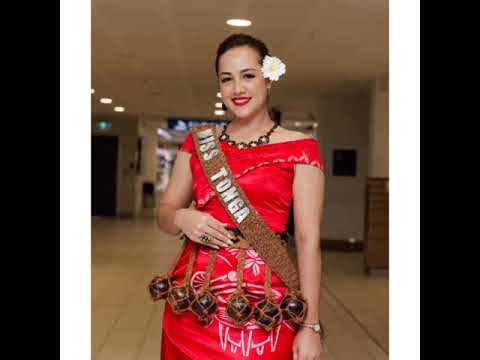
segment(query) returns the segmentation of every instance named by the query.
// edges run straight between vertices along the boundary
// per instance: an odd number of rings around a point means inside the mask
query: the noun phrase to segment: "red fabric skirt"
[[[287,360],[293,358],[292,349],[297,329],[290,321],[283,321],[275,328],[271,332],[267,332],[256,324],[253,319],[241,328],[236,328],[226,314],[226,305],[229,297],[236,290],[236,266],[238,262],[238,249],[220,249],[211,279],[210,290],[216,297],[218,309],[208,324],[199,323],[195,315],[189,311],[178,315],[174,313],[170,305],[166,302],[163,320],[163,326],[161,360],[167,360],[200,359],[205,360],[240,359]],[[243,288],[246,296],[253,304],[263,299],[265,295],[264,285],[265,279],[265,262],[252,250],[248,250],[246,256]],[[204,278],[209,256],[209,249],[202,249],[199,253],[194,266],[193,275],[190,283],[194,289],[200,288]],[[287,289],[282,281],[276,274],[272,272],[272,294],[276,303],[280,302]],[[174,275],[179,281],[183,279],[191,250],[191,244],[188,244],[175,269]]]

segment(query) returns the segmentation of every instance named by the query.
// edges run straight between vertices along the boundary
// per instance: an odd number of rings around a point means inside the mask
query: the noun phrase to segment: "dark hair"
[[[260,66],[262,63],[262,61],[265,56],[270,54],[268,49],[264,42],[249,35],[241,33],[233,34],[227,37],[218,47],[217,52],[215,63],[215,70],[218,78],[219,59],[222,55],[229,50],[236,47],[246,46],[256,50],[259,55],[260,59]]]

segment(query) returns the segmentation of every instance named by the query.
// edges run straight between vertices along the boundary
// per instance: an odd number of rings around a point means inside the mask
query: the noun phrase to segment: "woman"
[[[166,304],[163,321],[162,359],[290,359],[301,360],[320,359],[321,347],[321,335],[318,331],[321,270],[320,231],[324,192],[323,164],[315,139],[302,133],[283,129],[269,117],[268,100],[272,85],[285,71],[285,66],[276,58],[271,58],[264,42],[244,34],[234,34],[225,39],[218,48],[215,64],[219,87],[224,104],[233,114],[233,119],[223,130],[215,129],[215,136],[234,177],[256,211],[272,231],[282,238],[285,234],[292,198],[295,229],[295,237],[299,267],[298,274],[302,295],[308,306],[303,322],[298,325],[284,317],[269,332],[253,317],[240,325],[234,321],[227,307],[236,290],[240,289],[251,304],[258,303],[268,291],[274,301],[278,304],[288,291],[285,282],[253,248],[235,247],[237,225],[222,204],[204,173],[192,132],[188,134],[178,154],[169,183],[158,206],[158,223],[162,230],[172,235],[185,234],[186,243],[171,273],[176,283],[187,282],[195,291],[208,288],[215,298],[216,304],[210,317],[202,324],[193,312],[174,313],[170,302]],[[196,209],[188,208],[193,198],[196,202]]]

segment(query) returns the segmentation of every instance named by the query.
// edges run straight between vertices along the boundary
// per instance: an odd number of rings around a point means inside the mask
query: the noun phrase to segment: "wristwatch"
[[[320,322],[312,324],[306,323],[304,323],[300,324],[300,326],[309,328],[313,330],[315,332],[321,335],[323,335],[323,328]]]

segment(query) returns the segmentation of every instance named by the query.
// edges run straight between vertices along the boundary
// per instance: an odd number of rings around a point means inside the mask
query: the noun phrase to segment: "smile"
[[[251,99],[251,97],[243,97],[241,98],[236,98],[232,99],[232,102],[237,106],[242,106],[247,104]]]

